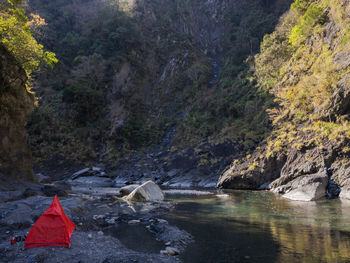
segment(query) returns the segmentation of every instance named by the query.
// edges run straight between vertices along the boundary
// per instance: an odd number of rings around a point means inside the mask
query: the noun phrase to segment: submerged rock
[[[137,201],[135,202],[142,201],[163,201],[164,199],[164,195],[162,191],[158,185],[151,181],[148,181],[138,187],[134,190],[127,196],[125,198],[126,201]]]
[[[192,195],[196,196],[207,195],[213,195],[213,193],[208,191],[189,190],[182,189],[171,189],[169,190],[165,190],[164,193],[171,195]]]

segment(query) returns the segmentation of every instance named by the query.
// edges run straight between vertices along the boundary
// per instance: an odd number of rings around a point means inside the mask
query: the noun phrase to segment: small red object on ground
[[[56,195],[53,202],[50,206],[36,222],[32,228],[25,241],[25,248],[41,247],[52,246],[58,246],[69,247],[71,242],[71,236],[75,228],[75,224],[66,216],[62,208]]]
[[[15,237],[11,237],[11,245],[17,244],[16,243],[16,238]]]

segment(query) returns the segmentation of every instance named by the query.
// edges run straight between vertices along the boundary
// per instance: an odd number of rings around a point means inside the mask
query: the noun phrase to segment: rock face
[[[27,179],[32,180],[34,175],[32,169],[32,158],[31,153],[27,145],[25,127],[28,115],[33,111],[33,95],[29,93],[26,87],[26,83],[27,79],[25,71],[19,65],[14,58],[4,47],[0,45],[0,177],[6,179]]]
[[[244,189],[267,189],[282,195],[287,198],[292,200],[307,201],[313,201],[327,197],[332,198],[338,197],[350,199],[350,164],[348,160],[348,154],[344,154],[343,150],[349,142],[345,141],[337,145],[330,142],[325,142],[326,147],[322,148],[316,147],[300,150],[290,149],[285,153],[281,153],[279,157],[270,158],[264,157],[253,165],[255,156],[266,156],[266,151],[263,146],[260,150],[255,151],[250,160],[242,160],[234,164],[223,173],[220,178],[217,185],[218,188]]]
[[[158,185],[151,181],[148,181],[138,187],[129,194],[125,199],[127,201],[137,201],[135,202],[142,201],[160,201],[164,200],[164,195]]]

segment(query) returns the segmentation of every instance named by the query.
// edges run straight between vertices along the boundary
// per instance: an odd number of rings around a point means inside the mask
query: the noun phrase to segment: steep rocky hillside
[[[265,36],[261,48],[261,53],[255,57],[255,74],[260,89],[267,90],[275,96],[278,106],[268,110],[273,124],[273,132],[256,150],[245,157],[234,161],[230,168],[226,170],[220,179],[218,186],[225,188],[254,189],[270,189],[289,198],[299,200],[315,200],[325,196],[334,197],[339,196],[349,199],[349,132],[350,48],[349,44],[350,10],[350,2],[341,0],[335,1],[307,1],[297,0],[272,34]]]
[[[29,180],[33,178],[33,174],[32,167],[33,165],[31,153],[27,145],[25,126],[27,120],[33,109],[33,94],[29,93],[26,87],[27,77],[25,72],[19,63],[18,64],[13,56],[4,46],[0,45],[0,139],[0,176],[2,183],[12,179]]]
[[[191,146],[190,154],[185,153],[188,159],[195,158],[194,166],[211,166],[221,162],[220,167],[227,163],[230,155],[237,152],[238,148],[247,151],[264,138],[268,132],[265,112],[260,109],[273,100],[266,92],[257,93],[249,72],[249,63],[245,60],[256,53],[264,34],[272,31],[282,13],[288,8],[291,1],[265,1],[261,0],[241,1],[234,0],[196,1],[181,0],[151,1],[72,1],[49,2],[38,0],[30,0],[27,8],[46,19],[47,26],[35,33],[46,45],[56,53],[60,61],[54,71],[38,77],[36,93],[41,99],[29,126],[30,138],[34,156],[39,163],[59,155],[77,162],[103,162],[113,167],[120,166],[120,162],[136,154],[134,150],[150,151],[144,147],[160,145],[155,152],[169,151],[171,155]],[[233,148],[219,151],[226,161],[216,154],[208,153],[208,148]],[[163,156],[159,162],[169,164],[169,156]]]

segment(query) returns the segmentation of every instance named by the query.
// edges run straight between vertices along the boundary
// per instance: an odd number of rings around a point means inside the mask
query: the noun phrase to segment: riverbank
[[[128,203],[119,198],[120,188],[114,187],[94,187],[80,184],[85,180],[77,180],[74,185],[70,184],[71,190],[61,182],[55,182],[51,185],[47,184],[28,184],[29,190],[24,188],[25,184],[15,191],[1,191],[0,196],[11,198],[6,202],[1,197],[0,210],[0,258],[5,262],[123,262],[257,262],[350,262],[350,225],[348,221],[350,208],[350,203],[345,200],[333,199],[326,199],[315,202],[304,202],[292,201],[274,193],[265,191],[169,189],[163,190],[166,198],[161,202]],[[10,246],[10,236],[25,235],[31,226],[50,204],[55,193],[54,187],[61,191],[60,201],[68,217],[78,226],[72,235],[72,248],[40,248],[21,250],[23,243]],[[25,195],[34,194],[35,189],[43,189],[30,197]],[[100,183],[106,182],[106,178],[100,177]],[[90,182],[97,183],[96,178]]]
[[[55,182],[50,184],[28,183],[14,184],[12,189],[10,184],[8,190],[0,192],[1,199],[0,204],[0,257],[3,262],[178,262],[177,255],[184,251],[188,244],[192,242],[192,236],[188,233],[167,222],[162,218],[174,208],[172,203],[163,201],[157,202],[127,203],[120,198],[119,188],[113,187],[102,187],[108,178],[96,177],[93,183],[96,187],[90,184],[88,180],[82,180],[78,182],[66,181]],[[37,248],[22,250],[24,243],[20,242],[14,245],[10,245],[10,237],[15,236],[24,236],[35,222],[51,203],[55,194],[59,195],[61,204],[68,217],[75,223],[77,227],[72,236],[71,248]],[[135,229],[142,229],[142,234],[135,234]],[[146,250],[141,249],[146,246]]]

